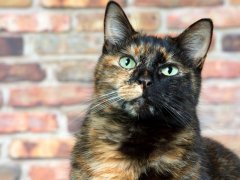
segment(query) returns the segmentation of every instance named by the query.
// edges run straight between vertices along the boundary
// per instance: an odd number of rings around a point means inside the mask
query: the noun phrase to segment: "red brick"
[[[240,34],[228,34],[224,36],[222,40],[222,43],[223,51],[232,52],[236,52],[240,51]]]
[[[133,26],[136,30],[153,31],[157,31],[160,25],[160,16],[158,11],[150,11],[152,12],[146,11],[142,12],[138,11],[135,12],[130,14],[130,20]]]
[[[50,31],[59,32],[66,31],[70,29],[70,18],[68,15],[60,14],[38,13],[40,14],[1,14],[0,17],[0,23],[1,21],[0,28],[1,30],[11,32],[37,32]]]
[[[21,169],[18,165],[14,164],[16,165],[8,165],[5,163],[3,164],[1,164],[0,167],[0,174],[1,180],[16,180],[20,178],[21,173]]]
[[[9,7],[7,8],[16,7],[27,7],[31,6],[32,2],[31,0],[19,0],[21,1],[17,0],[1,0],[0,3],[0,7]]]
[[[0,108],[3,104],[3,96],[1,90],[0,93]]]
[[[146,7],[147,6],[151,6],[170,7],[193,6],[210,6],[219,5],[223,4],[223,0],[190,0],[173,0],[166,1],[154,0],[149,1],[143,0],[135,0],[134,4],[138,6],[142,6]]]
[[[215,140],[219,142],[225,146],[233,151],[240,156],[240,143],[237,142],[240,142],[240,136],[239,134],[233,135],[225,134],[227,135],[223,134],[225,135],[211,135],[210,137]]]
[[[77,29],[79,31],[101,31],[103,32],[104,17],[104,13],[98,13],[90,11],[88,12],[83,12],[78,14],[76,18],[77,18],[76,30]]]
[[[41,35],[33,37],[34,46],[36,47],[32,48],[35,50],[37,54],[44,55],[49,55],[62,54],[66,55],[71,54],[78,54],[76,55],[83,54],[100,54],[102,49],[103,39],[104,35],[97,33],[99,34],[93,33],[95,34],[87,33],[80,33],[78,34],[63,34],[59,35],[53,34],[49,34]]]
[[[44,106],[54,106],[69,105],[78,104],[88,101],[91,96],[92,92],[92,88],[88,86],[72,85],[68,85],[50,86],[46,86],[42,87],[36,86],[23,87],[13,88],[10,91],[10,96],[9,105],[16,107],[23,107]]]
[[[156,31],[159,28],[160,24],[160,16],[158,12],[159,11],[153,11],[149,12],[143,11],[136,11],[133,13],[128,13],[128,16],[134,28],[136,28],[138,30],[152,31]],[[90,11],[91,12],[84,12],[77,15],[77,27],[76,27],[78,31],[103,31],[104,18],[104,14],[102,13],[98,13]],[[147,23],[147,27],[146,25]]]
[[[235,5],[239,5],[240,4],[240,0],[230,0],[230,3]]]
[[[23,41],[22,37],[0,37],[0,56],[19,56],[23,54]]]
[[[7,82],[26,81],[40,81],[44,79],[45,77],[45,71],[41,68],[39,64],[16,64],[10,65],[4,64],[0,64],[0,82]]]
[[[67,114],[68,122],[68,128],[69,132],[75,133],[75,132],[79,131],[81,127],[85,116],[88,109],[88,106],[83,106],[85,107],[80,107],[76,109],[76,108],[71,111],[69,111],[65,114]]]
[[[205,62],[202,74],[203,78],[235,78],[240,77],[240,63],[239,61],[227,60],[208,60],[208,58]]]
[[[93,80],[95,65],[96,65],[96,61],[85,60],[81,60],[81,61],[70,62],[66,62],[59,64],[58,68],[56,72],[57,79],[60,81],[75,81],[79,82],[80,81],[85,82],[89,82]]]
[[[85,1],[79,0],[42,0],[42,5],[45,7],[58,7],[73,8],[77,8],[100,7],[105,7],[108,2],[108,0],[83,0]],[[122,5],[124,5],[126,4],[125,0],[118,0],[116,1]]]
[[[9,154],[11,158],[18,159],[22,159],[43,158],[69,158],[71,150],[73,146],[74,142],[73,138],[57,138],[51,137],[51,138],[25,139],[14,139],[11,143],[9,147]]]
[[[31,167],[30,166],[29,175],[31,179],[32,180],[40,180],[49,179],[50,176],[51,178],[51,180],[69,180],[70,168],[70,164],[68,163],[60,163],[57,165],[48,165],[47,167],[45,166],[39,165],[35,165]]]
[[[26,112],[11,112],[13,113],[7,112],[1,112],[0,115],[0,133],[7,133],[26,132],[49,132],[56,131],[57,127],[57,123],[55,114],[45,113],[38,113],[30,112],[32,113]]]
[[[200,121],[201,122],[202,130],[207,130],[211,132],[215,132],[217,130],[226,130],[231,131],[233,130],[238,131],[240,128],[240,106],[232,105],[208,105],[200,103],[198,112]]]
[[[231,82],[229,81],[223,82],[219,82],[215,81],[217,82],[205,83],[202,86],[202,92],[201,97],[203,98],[203,102],[210,103],[240,103],[240,83]]]
[[[185,28],[187,27],[194,22],[202,18],[212,18],[215,27],[220,28],[240,27],[240,22],[237,17],[239,16],[240,7],[217,7],[215,8],[201,9],[175,10],[170,13],[169,14],[167,18],[169,28]]]

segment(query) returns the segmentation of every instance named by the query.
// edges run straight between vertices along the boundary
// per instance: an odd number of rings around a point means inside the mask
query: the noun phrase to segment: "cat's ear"
[[[194,62],[197,67],[197,68],[202,69],[203,64],[211,43],[212,37],[213,28],[213,24],[211,19],[200,19],[200,20],[196,22],[190,26],[182,33],[177,37],[177,41],[178,41],[181,48],[186,54],[190,59],[194,60]]]
[[[123,42],[128,38],[137,33],[134,30],[129,21],[126,15],[120,6],[116,2],[110,1],[107,6],[106,9],[105,13],[104,26],[104,35],[105,45],[112,46],[119,44]]]

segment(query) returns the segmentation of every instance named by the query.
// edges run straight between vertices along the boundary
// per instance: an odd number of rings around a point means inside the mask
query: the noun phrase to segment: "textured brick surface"
[[[240,76],[240,61],[236,60],[210,60],[210,59],[205,62],[205,63],[203,71],[203,74],[202,74],[204,78],[236,78]]]
[[[0,56],[19,56],[23,54],[23,39],[20,37],[0,37]]]
[[[240,4],[240,0],[230,0],[230,3],[235,4],[233,5],[237,5]]]
[[[16,14],[1,14],[0,17],[0,29],[4,31],[15,32],[33,32],[52,31],[57,32],[66,31],[70,29],[70,19],[68,15],[58,14],[42,13],[38,13],[40,14],[20,14],[22,15]]]
[[[87,106],[84,108],[78,108],[78,110],[75,110],[77,109],[71,111],[67,113],[68,121],[68,130],[73,133],[78,132],[81,128],[81,126],[83,122],[86,112],[86,110]]]
[[[2,180],[15,180],[19,179],[20,175],[21,175],[21,171],[20,166],[14,165],[0,165],[0,176]]]
[[[171,7],[194,6],[208,6],[219,5],[223,4],[223,0],[173,0],[165,1],[153,0],[149,1],[143,0],[135,0],[135,2],[134,4],[138,6],[152,6],[167,7]]]
[[[38,112],[39,113],[27,112],[17,112],[13,113],[7,112],[0,112],[0,134],[14,133],[21,132],[28,132],[26,131],[33,132],[51,132],[56,130],[57,128],[57,122],[56,115],[48,113]]]
[[[154,31],[158,29],[160,25],[160,13],[157,11],[152,11],[150,12],[146,11],[137,11],[133,13],[128,13],[130,20],[134,28],[143,30],[148,31]],[[87,12],[79,13],[77,16],[77,22],[76,29],[79,31],[103,31],[103,23],[104,13],[97,13],[90,11],[91,12]],[[147,26],[145,25],[148,24]]]
[[[33,86],[24,88],[19,88],[11,89],[10,94],[9,104],[12,106],[19,107],[46,106],[59,106],[64,105],[79,104],[87,101],[91,95],[92,93],[92,89],[93,88],[76,85],[60,85],[62,86],[57,86],[53,87],[49,86],[45,87],[37,87]]]
[[[240,83],[236,83],[232,84],[233,83],[218,82],[214,82],[216,83],[204,83],[203,86],[203,90],[202,94],[203,100],[204,102],[216,104],[221,103],[239,103],[240,101]]]
[[[47,34],[49,35],[43,35],[34,37],[35,49],[35,51],[39,54],[43,55],[56,54],[83,54],[83,53],[87,54],[96,53],[100,53],[101,51],[103,40],[103,36],[102,36],[98,34],[89,34],[59,35],[53,35]]]
[[[239,27],[240,23],[237,17],[238,17],[240,8],[238,7],[218,7],[216,8],[199,9],[195,9],[181,10],[183,9],[173,11],[169,14],[167,18],[168,22],[168,27],[171,28],[184,28],[199,19],[204,18],[212,18],[212,19],[216,28],[221,28]]]
[[[11,158],[17,159],[38,158],[69,158],[70,152],[74,142],[73,139],[67,138],[54,138],[48,139],[50,138],[41,139],[39,138],[35,139],[31,139],[27,138],[29,139],[14,139],[11,143],[9,147],[9,154]]]
[[[85,61],[85,60],[83,61],[62,63],[59,67],[56,72],[56,75],[59,81],[65,81],[63,82],[70,81],[76,81],[85,82],[89,82],[93,80],[94,73],[93,73],[96,63],[96,61]]]
[[[199,116],[203,129],[208,130],[214,133],[215,132],[218,130],[227,130],[232,129],[238,131],[240,128],[240,107],[236,105],[206,105],[208,104],[202,102],[199,106],[198,111]]]
[[[102,51],[104,7],[109,0],[0,0],[0,132],[0,180],[69,180],[69,153],[73,144],[75,132],[80,130],[92,95],[94,68]],[[203,80],[201,97],[198,108],[198,112],[203,134],[212,137],[230,148],[240,155],[240,51],[240,0],[234,0],[139,0],[118,0],[124,7],[134,28],[159,37],[164,37],[165,35],[176,36],[197,19],[211,17],[215,26],[212,44],[202,74]]]
[[[24,81],[22,80],[29,81],[40,81],[44,79],[46,74],[45,75],[45,71],[41,68],[39,64],[13,64],[15,65],[0,64],[0,82],[7,82]]]
[[[223,49],[224,51],[235,52],[240,51],[240,34],[228,34],[224,36],[222,41]]]
[[[31,177],[31,180],[38,180],[49,179],[51,176],[51,180],[68,180],[69,178],[69,173],[70,167],[69,163],[59,163],[56,165],[51,165],[47,167],[42,165],[36,165],[32,166],[29,172],[29,176]]]
[[[107,4],[108,0],[80,0],[82,1],[76,0],[42,0],[42,5],[45,7],[64,7],[77,8],[81,8],[98,7],[103,7]],[[121,5],[125,5],[125,0],[117,0],[117,2],[121,4]]]
[[[32,4],[32,0],[0,0],[0,7],[10,7],[8,8],[17,7],[28,7]]]

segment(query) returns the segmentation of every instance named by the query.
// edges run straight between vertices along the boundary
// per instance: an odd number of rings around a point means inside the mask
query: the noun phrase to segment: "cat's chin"
[[[137,98],[131,101],[125,102],[123,106],[124,111],[125,111],[132,116],[138,116],[142,114],[145,114],[154,115],[155,108],[144,98],[142,97],[138,97],[140,98]]]

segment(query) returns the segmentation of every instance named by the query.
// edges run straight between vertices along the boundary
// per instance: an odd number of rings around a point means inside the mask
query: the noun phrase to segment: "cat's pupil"
[[[168,72],[170,75],[173,69],[172,67],[168,67]]]
[[[128,66],[130,62],[130,59],[128,57],[125,62],[125,65]]]

